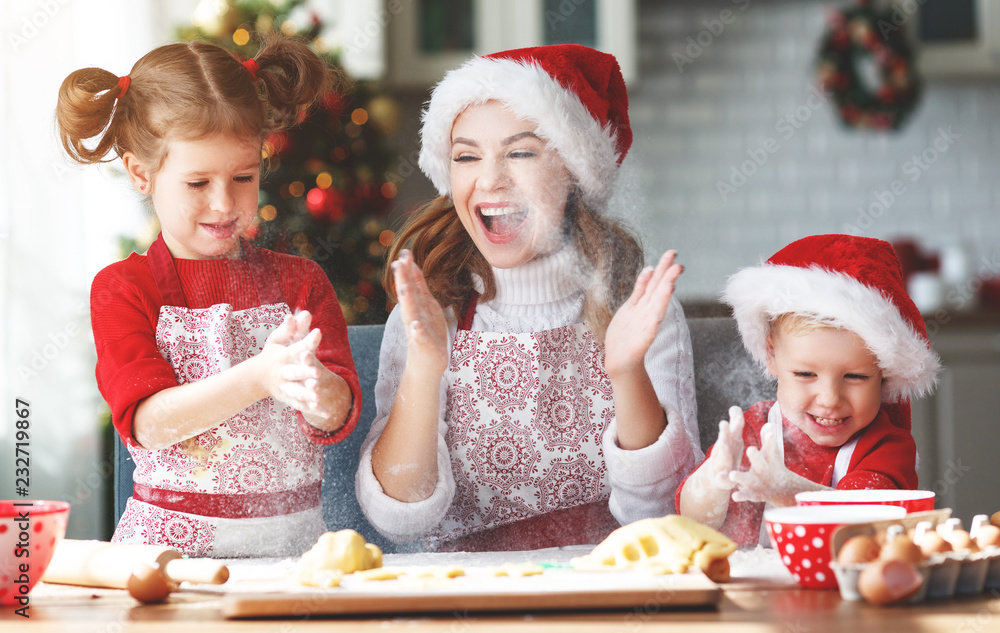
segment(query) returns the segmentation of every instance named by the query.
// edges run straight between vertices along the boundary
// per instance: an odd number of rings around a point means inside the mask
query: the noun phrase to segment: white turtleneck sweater
[[[623,450],[617,444],[617,420],[611,420],[602,445],[611,488],[610,510],[622,524],[675,512],[674,495],[679,484],[703,459],[698,432],[691,343],[681,304],[672,299],[666,316],[645,359],[645,366],[669,424],[654,444],[638,450]],[[438,480],[432,496],[418,502],[402,502],[386,495],[372,471],[372,449],[387,423],[406,361],[407,342],[398,307],[388,316],[380,353],[379,374],[375,390],[377,413],[362,448],[356,483],[357,500],[371,524],[389,539],[404,544],[431,532],[443,519],[456,493],[448,447],[445,443],[447,382],[441,379],[438,433]],[[573,249],[564,249],[554,255],[511,269],[493,269],[498,289],[495,299],[478,303],[471,326],[472,331],[527,333],[582,323],[585,282]],[[450,308],[447,312],[450,348],[457,329],[457,319]]]

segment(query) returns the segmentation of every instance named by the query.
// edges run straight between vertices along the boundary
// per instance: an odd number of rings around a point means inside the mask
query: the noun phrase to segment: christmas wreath
[[[914,109],[919,99],[921,83],[914,65],[914,56],[902,28],[894,21],[890,11],[877,11],[868,0],[859,0],[855,5],[834,12],[830,15],[828,28],[821,41],[817,66],[819,83],[831,97],[844,124],[852,128],[899,129]],[[869,59],[873,63],[880,83],[874,87],[864,79],[860,66]]]

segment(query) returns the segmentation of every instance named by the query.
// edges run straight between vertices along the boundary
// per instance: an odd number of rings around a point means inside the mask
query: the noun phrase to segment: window
[[[635,44],[635,0],[413,0],[409,2],[388,2],[393,18],[388,22],[386,35],[388,54],[387,80],[396,87],[426,88],[434,84],[449,70],[457,67],[473,55],[544,44],[579,43],[612,53],[617,57],[627,82],[635,76],[636,57]]]

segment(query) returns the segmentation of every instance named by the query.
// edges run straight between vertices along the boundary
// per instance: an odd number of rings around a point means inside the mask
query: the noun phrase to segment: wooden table
[[[453,632],[530,630],[587,632],[593,630],[631,632],[650,631],[663,629],[737,632],[746,631],[775,631],[781,633],[821,633],[827,631],[885,631],[971,633],[1000,629],[1000,594],[957,599],[945,602],[889,608],[842,601],[836,592],[800,590],[747,590],[727,589],[716,610],[667,612],[652,605],[647,609],[613,612],[506,614],[450,614],[373,618],[241,621],[220,619],[217,601],[200,596],[175,595],[167,605],[139,605],[125,594],[92,598],[84,594],[74,598],[38,598],[32,602],[28,620],[14,615],[9,608],[0,613],[0,630],[15,633],[98,633],[164,633],[241,632],[294,633],[314,631],[448,631]]]
[[[32,594],[28,620],[14,614],[12,606],[0,608],[0,633],[126,633],[192,633],[213,632],[306,633],[313,631],[443,631],[454,633],[523,630],[636,633],[659,630],[693,630],[732,633],[751,632],[803,633],[883,631],[974,633],[1000,629],[1000,590],[973,596],[906,606],[884,607],[841,600],[837,591],[800,590],[772,567],[756,564],[734,569],[734,582],[725,585],[717,607],[692,610],[672,610],[652,600],[641,608],[613,611],[539,612],[527,613],[452,613],[255,620],[226,620],[221,616],[219,594],[174,593],[166,604],[140,605],[123,591],[40,584]]]

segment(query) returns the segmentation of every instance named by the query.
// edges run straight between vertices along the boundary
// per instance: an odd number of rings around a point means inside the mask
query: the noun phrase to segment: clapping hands
[[[761,447],[748,447],[745,453],[750,466],[746,471],[734,470],[728,476],[735,486],[732,496],[733,501],[769,502],[777,506],[795,505],[794,496],[797,492],[817,486],[789,470],[785,465],[780,442],[782,441],[780,428],[775,422],[768,422],[760,430]]]
[[[749,465],[746,471],[742,469],[744,449],[743,437],[744,417],[741,408],[733,406],[730,410],[730,420],[720,422],[720,433],[705,466],[710,469],[709,483],[715,488],[722,490],[732,490],[731,499],[737,502],[769,502],[778,506],[794,505],[794,496],[797,492],[815,487],[813,483],[789,470],[785,464],[780,442],[782,441],[780,428],[773,422],[768,422],[760,430],[760,448],[753,446],[745,448],[745,454]]]
[[[608,326],[605,338],[605,367],[610,377],[618,376],[643,368],[645,354],[649,349],[666,314],[676,281],[684,268],[675,262],[676,252],[671,250],[663,254],[655,267],[645,267],[636,278],[632,295],[617,311]]]
[[[731,479],[731,473],[738,471],[741,465],[744,445],[743,440],[744,417],[742,410],[734,405],[729,411],[730,418],[728,422],[724,420],[719,422],[719,434],[712,451],[706,462],[706,467],[710,472],[709,482],[714,487],[724,490],[732,490],[737,484]]]
[[[403,249],[398,259],[391,265],[407,340],[407,364],[419,372],[428,372],[432,375],[440,376],[448,366],[449,357],[447,324],[442,307],[431,293],[421,270],[414,260],[411,251]]]
[[[329,390],[323,390],[320,381],[324,374],[322,365],[315,355],[321,339],[320,329],[310,329],[312,316],[308,311],[301,311],[294,315],[286,315],[282,323],[268,337],[261,355],[268,357],[268,370],[267,385],[271,397],[303,413],[323,417],[329,416],[333,403],[329,402]]]

